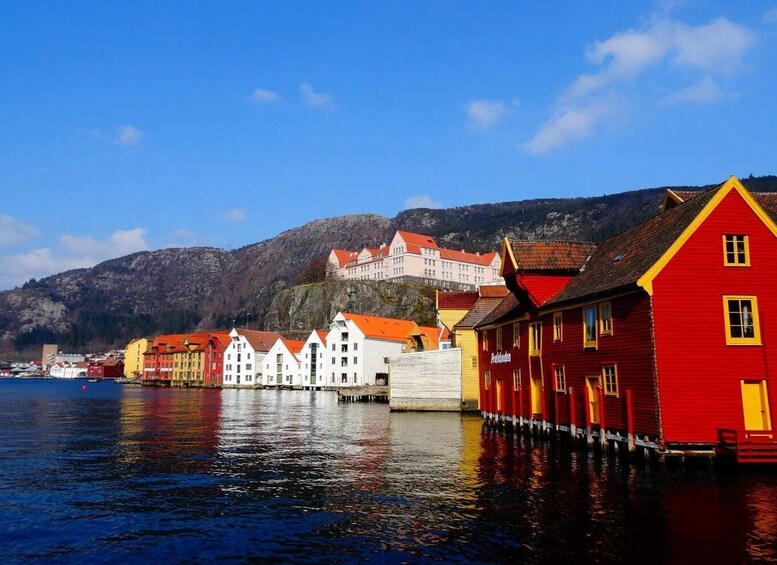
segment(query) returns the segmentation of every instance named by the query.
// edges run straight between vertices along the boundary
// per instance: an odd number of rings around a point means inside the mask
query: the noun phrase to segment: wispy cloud
[[[700,81],[692,85],[682,88],[667,96],[666,101],[672,103],[690,103],[699,104],[716,102],[727,96],[714,80],[709,77],[703,77]]]
[[[131,125],[124,125],[117,128],[117,132],[113,139],[114,144],[129,146],[136,146],[140,144],[144,136],[143,132]]]
[[[41,233],[37,227],[27,224],[9,215],[0,214],[0,247],[6,247],[20,244],[30,240],[38,236]]]
[[[87,236],[61,235],[58,240],[59,246],[55,251],[47,247],[34,249],[23,253],[7,255],[0,258],[3,268],[0,278],[0,284],[5,288],[20,284],[32,278],[41,278],[71,269],[91,267],[102,261],[149,249],[145,229],[138,228],[131,230],[119,230],[102,240]]]
[[[266,89],[258,88],[251,93],[250,99],[257,102],[269,103],[273,103],[280,102],[282,99],[281,95],[274,91]]]
[[[771,9],[764,13],[763,17],[763,21],[767,23],[777,23],[777,6]]]
[[[246,208],[233,208],[222,214],[221,218],[231,223],[239,223],[244,221],[247,216],[247,212]]]
[[[482,99],[470,101],[467,106],[467,111],[468,121],[471,127],[481,130],[486,130],[496,125],[505,115],[507,106],[502,100],[488,100]]]
[[[307,83],[300,84],[300,96],[303,105],[309,108],[324,109],[334,107],[332,98],[330,94],[315,91],[311,85]]]
[[[443,208],[442,204],[432,199],[429,195],[424,194],[406,198],[404,209],[424,208],[437,209]]]
[[[725,90],[711,76],[728,77],[740,71],[745,66],[745,56],[757,39],[752,30],[723,18],[718,18],[708,23],[696,26],[662,17],[653,17],[644,29],[619,32],[604,41],[596,41],[585,50],[586,59],[599,69],[594,72],[581,73],[558,98],[555,105],[554,116],[542,124],[532,138],[520,146],[528,153],[543,154],[593,135],[601,124],[611,121],[622,108],[606,104],[607,100],[619,96],[628,96],[633,106],[650,105],[662,100],[670,100],[676,103],[709,103],[727,98]],[[642,94],[649,79],[655,84],[661,84],[664,91],[656,98],[647,101]],[[688,86],[688,76],[698,81]]]
[[[593,104],[592,105],[572,107],[562,110],[555,116],[544,123],[533,137],[521,146],[527,153],[538,155],[545,154],[558,147],[589,137],[597,123],[607,115],[608,109],[607,105]]]

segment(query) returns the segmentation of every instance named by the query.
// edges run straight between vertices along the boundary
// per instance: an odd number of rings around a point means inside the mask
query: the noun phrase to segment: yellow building
[[[173,366],[171,386],[202,386],[204,382],[204,354],[209,342],[209,334],[190,334],[185,336],[180,346],[176,347],[173,353]]]
[[[135,338],[125,347],[124,370],[124,374],[125,378],[138,379],[142,377],[144,365],[144,352],[148,349],[149,341],[147,338]]]
[[[479,398],[478,341],[474,328],[508,293],[507,287],[500,285],[481,286],[478,291],[437,291],[436,299],[438,319],[451,333],[452,347],[461,348],[462,382],[462,406],[464,410],[478,410],[480,406]]]

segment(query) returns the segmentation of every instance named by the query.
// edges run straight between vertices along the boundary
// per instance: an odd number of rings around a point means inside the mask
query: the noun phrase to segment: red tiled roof
[[[443,248],[439,248],[440,258],[442,259],[485,266],[490,265],[498,254],[495,252],[491,252],[483,254],[472,253],[464,251],[459,251]]]
[[[414,321],[369,316],[347,313],[343,312],[343,316],[347,319],[353,321],[362,333],[368,338],[379,339],[393,341],[405,341],[411,333],[417,326]]]
[[[292,340],[285,338],[280,337],[280,339],[287,349],[293,355],[295,359],[299,360],[297,356],[302,350],[306,341],[296,340]]]
[[[755,201],[760,205],[773,221],[777,222],[777,193],[765,192],[749,192]],[[699,195],[703,194],[704,191],[671,191],[674,195],[680,199],[680,203],[688,201]],[[668,210],[679,205],[674,198],[671,203],[665,199],[665,210]],[[667,193],[671,192],[668,188]]]
[[[335,255],[337,259],[338,263],[338,267],[344,267],[348,262],[357,257],[358,253],[351,251],[339,249],[333,249],[332,251]]]
[[[452,310],[467,310],[471,308],[477,300],[479,296],[477,291],[443,291],[439,290],[436,292],[437,298],[437,309]]]
[[[578,271],[594,248],[594,244],[587,242],[543,241],[511,241],[510,246],[516,261],[518,271]]]
[[[326,340],[329,333],[329,331],[325,330],[315,330],[315,331],[319,338],[323,343],[326,343]]]
[[[436,327],[429,327],[419,326],[418,329],[422,335],[426,335],[432,342],[435,348],[439,348],[441,332],[440,328]]]
[[[254,330],[240,329],[236,329],[237,333],[242,336],[244,336],[254,350],[265,353],[269,351],[276,341],[282,337],[281,335],[275,332],[270,332]]]
[[[407,246],[413,245],[414,246],[429,248],[438,248],[437,244],[434,239],[429,236],[400,230],[396,231],[403,239]]]
[[[502,298],[506,296],[509,292],[505,285],[481,285],[478,291],[481,298]]]

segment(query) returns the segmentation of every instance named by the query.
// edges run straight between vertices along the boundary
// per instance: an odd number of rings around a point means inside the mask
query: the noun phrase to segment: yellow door
[[[503,409],[502,390],[502,386],[503,384],[501,380],[496,380],[496,409],[497,413],[502,413]]]
[[[599,378],[598,376],[595,377],[586,377],[586,387],[588,395],[588,406],[590,422],[593,424],[600,424],[599,415],[600,412],[599,407],[599,396],[598,392]]]
[[[766,381],[741,381],[741,387],[742,395],[745,430],[752,431],[764,431],[771,430],[768,397],[766,387]]]
[[[542,383],[541,378],[533,377],[532,376],[530,385],[531,387],[531,398],[532,414],[542,414]]]

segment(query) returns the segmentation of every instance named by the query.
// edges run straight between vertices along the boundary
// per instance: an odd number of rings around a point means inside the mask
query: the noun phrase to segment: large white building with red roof
[[[349,280],[383,280],[399,282],[422,282],[446,288],[473,289],[485,284],[503,284],[503,280],[499,275],[501,264],[501,256],[495,252],[483,254],[440,248],[432,237],[404,231],[397,231],[390,244],[375,248],[364,248],[361,252],[333,249],[328,260],[328,271],[333,277]]]
[[[224,353],[224,372],[223,385],[229,387],[253,387],[262,384],[262,372],[263,362],[265,357],[277,340],[281,338],[280,333],[233,328],[229,334],[230,342]]]

